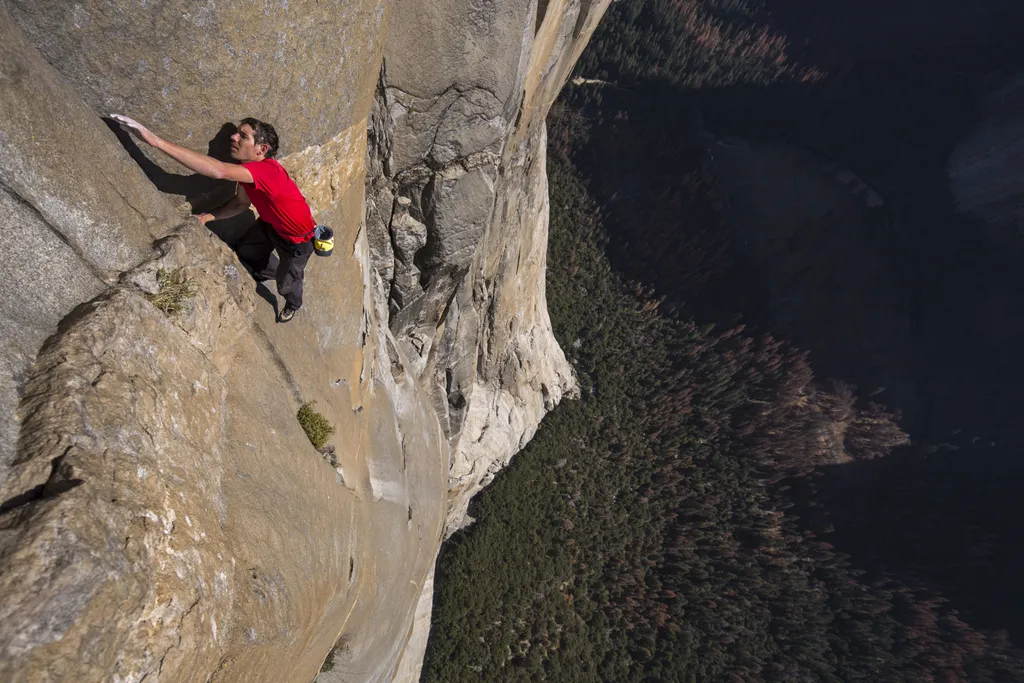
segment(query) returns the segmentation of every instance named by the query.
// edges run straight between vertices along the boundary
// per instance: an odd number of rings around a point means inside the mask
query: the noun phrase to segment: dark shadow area
[[[83,484],[84,480],[76,478],[67,478],[62,470],[64,455],[51,459],[51,474],[45,483],[34,487],[23,493],[12,497],[0,504],[0,516],[36,501],[58,497],[60,495]]]
[[[1024,591],[1015,580],[1024,564],[1021,536],[1024,435],[1019,396],[1024,377],[1024,273],[1020,268],[1024,239],[1016,249],[993,241],[981,224],[957,213],[947,170],[950,155],[978,122],[981,99],[1024,68],[1024,44],[1019,37],[1024,11],[1020,3],[917,0],[821,3],[799,0],[767,0],[773,29],[790,39],[792,57],[828,73],[822,82],[687,90],[658,79],[566,97],[586,115],[587,140],[574,157],[607,214],[612,263],[625,277],[654,284],[668,309],[720,326],[742,321],[807,349],[817,376],[842,379],[861,388],[861,395],[903,411],[916,447],[877,461],[833,467],[814,480],[813,506],[802,509],[806,522],[833,544],[856,565],[907,583],[937,588],[982,627],[1007,629],[1024,639]],[[802,226],[780,252],[787,258],[770,258],[747,244],[753,225],[737,225],[735,200],[724,192],[708,135],[790,147],[839,162],[884,196],[887,217],[853,234],[837,232],[836,222]]]
[[[726,201],[708,157],[706,137],[696,96],[662,81],[638,83],[628,89],[609,88],[602,91],[600,100],[583,108],[588,122],[587,143],[577,148],[573,161],[589,175],[590,188],[608,214],[609,254],[616,269],[630,279],[653,284],[667,299],[662,310],[677,311],[705,320],[726,324],[748,311],[750,298],[760,291],[753,278],[737,276],[749,270],[736,246],[737,239],[727,213]]]
[[[969,447],[926,455],[914,449],[899,451],[883,459],[827,468],[813,480],[814,493],[808,496],[822,503],[818,507],[796,506],[808,528],[874,575],[898,576],[904,584],[938,587],[971,625],[987,629],[1006,629],[1018,643],[1024,635],[1024,586],[1019,579],[1024,557],[1019,539],[1024,538],[1024,517],[1020,513],[1020,492],[1024,486],[1024,465],[1013,449]]]
[[[137,143],[135,138],[119,124],[111,119],[103,119],[132,158],[160,191],[169,194],[181,195],[192,207],[193,213],[208,211],[221,205],[230,199],[235,190],[235,182],[211,179],[198,174],[184,175],[169,172],[154,161]],[[233,163],[230,153],[231,136],[238,130],[232,121],[223,124],[216,135],[208,143],[207,155],[228,163]]]
[[[0,516],[15,509],[36,501],[45,499],[54,498],[65,492],[77,487],[85,482],[80,479],[74,479],[56,483],[52,485],[39,485],[22,494],[12,497],[0,504]]]
[[[256,214],[249,209],[235,216],[224,219],[211,221],[206,224],[207,228],[216,235],[230,247],[235,248],[248,230],[256,220]]]
[[[274,311],[275,319],[279,311],[278,310],[278,302],[275,296],[263,282],[256,282],[255,292],[263,299],[271,305]]]
[[[982,59],[992,50],[1005,50],[1018,42],[1022,7],[1014,0],[873,0],[820,3],[809,0],[765,0],[764,4],[770,13],[771,24],[784,34],[790,43],[789,56],[801,60],[812,60],[833,72],[838,68],[853,70],[877,65],[885,70],[900,71],[908,63],[934,59],[937,55],[946,54],[962,62],[976,55]]]
[[[191,206],[192,213],[209,212],[230,200],[237,188],[234,182],[208,178],[198,174],[182,175],[169,172],[154,161],[137,143],[133,135],[112,119],[103,119],[131,157],[161,192],[182,196]],[[206,227],[232,248],[236,246],[244,234],[255,220],[255,215],[250,209],[231,218],[208,222]],[[231,137],[238,130],[234,123],[228,122],[223,124],[214,138],[209,141],[207,151],[209,156],[227,163],[234,163],[231,154]]]

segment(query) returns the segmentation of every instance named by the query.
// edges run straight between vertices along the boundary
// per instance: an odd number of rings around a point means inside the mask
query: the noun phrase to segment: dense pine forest
[[[424,681],[1024,681],[1024,656],[1005,630],[1013,627],[978,589],[964,589],[964,576],[1000,578],[997,545],[1011,541],[1011,530],[986,527],[966,512],[957,523],[936,502],[963,499],[929,478],[950,445],[937,450],[928,423],[942,418],[909,402],[913,425],[857,387],[867,373],[853,360],[864,343],[828,345],[796,324],[773,334],[777,317],[758,277],[765,267],[741,247],[743,236],[708,150],[713,125],[754,138],[786,135],[780,123],[803,111],[805,144],[850,158],[827,131],[829,103],[855,98],[862,73],[844,69],[844,45],[829,44],[829,54],[816,53],[778,23],[800,3],[770,8],[757,0],[622,0],[613,5],[578,68],[578,75],[598,82],[568,89],[548,120],[551,227],[547,292],[554,331],[579,375],[583,397],[562,404],[470,509],[477,522],[447,542],[439,559],[433,623],[423,674]],[[923,529],[876,538],[878,516],[888,514],[902,530],[907,519],[919,514]],[[893,487],[886,489],[864,471],[883,472]],[[735,112],[769,112],[751,123]],[[885,544],[914,547],[913,552],[879,550]],[[913,206],[898,217],[913,229]],[[985,617],[979,626],[961,607]],[[901,250],[913,238],[892,239]],[[936,551],[945,533],[948,552]]]

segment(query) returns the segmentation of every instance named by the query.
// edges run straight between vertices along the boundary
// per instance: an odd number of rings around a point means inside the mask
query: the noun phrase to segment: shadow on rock
[[[209,211],[230,199],[234,191],[235,183],[230,181],[212,179],[198,174],[184,175],[168,172],[152,159],[136,142],[133,136],[113,120],[105,118],[105,122],[131,157],[161,192],[183,196],[191,206],[193,212]],[[223,124],[217,134],[208,143],[207,155],[219,160],[231,163],[230,148],[231,136],[238,130],[234,123],[228,122]]]
[[[269,289],[263,282],[257,282],[255,291],[260,297],[266,301],[273,307],[275,316],[276,317],[278,313],[278,303],[277,299]]]
[[[236,187],[235,182],[208,178],[199,174],[182,175],[169,172],[152,160],[137,143],[132,135],[111,119],[103,119],[131,157],[161,192],[183,196],[190,205],[192,213],[209,212],[231,199]],[[252,211],[246,211],[236,216],[208,223],[207,228],[229,246],[235,247],[256,218]],[[231,137],[237,130],[235,123],[225,122],[208,144],[207,155],[227,163],[234,163],[231,154]]]

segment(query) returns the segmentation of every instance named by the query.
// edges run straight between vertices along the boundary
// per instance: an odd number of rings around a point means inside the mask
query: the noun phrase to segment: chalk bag
[[[334,234],[332,229],[326,226],[316,225],[313,241],[314,251],[319,256],[327,257],[332,254],[334,246]]]

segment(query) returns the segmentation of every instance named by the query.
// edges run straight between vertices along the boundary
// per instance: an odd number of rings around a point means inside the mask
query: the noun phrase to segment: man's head
[[[237,132],[231,136],[231,156],[236,160],[242,162],[258,161],[276,156],[278,148],[278,136],[273,126],[254,118],[245,118],[240,122]]]

